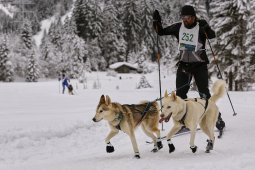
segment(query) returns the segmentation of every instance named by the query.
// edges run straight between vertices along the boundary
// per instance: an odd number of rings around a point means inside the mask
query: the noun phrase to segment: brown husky
[[[93,119],[94,122],[98,122],[104,119],[104,120],[108,121],[109,126],[111,131],[108,135],[105,140],[106,144],[106,151],[109,153],[114,152],[114,147],[110,144],[110,139],[116,135],[120,130],[126,133],[130,137],[135,154],[135,158],[140,158],[140,156],[134,132],[136,127],[141,126],[146,135],[150,137],[154,142],[154,148],[151,152],[155,152],[163,147],[160,138],[160,130],[158,129],[159,115],[159,109],[158,105],[156,101],[152,102],[144,102],[140,104],[132,105],[128,105],[126,104],[122,105],[118,103],[112,102],[109,96],[102,95],[96,110],[96,114]],[[154,132],[156,135],[155,137]]]
[[[214,130],[219,112],[218,108],[215,103],[218,99],[224,95],[225,89],[225,81],[221,80],[217,80],[213,85],[212,92],[213,90],[213,94],[209,100],[201,99],[190,99],[184,100],[179,97],[173,92],[170,97],[166,90],[165,95],[162,101],[163,106],[162,111],[160,122],[164,120],[164,121],[168,122],[172,115],[174,125],[166,137],[169,147],[169,153],[173,152],[176,149],[171,141],[171,139],[184,125],[190,129],[191,133],[190,142],[190,147],[193,153],[195,153],[197,149],[197,146],[195,146],[194,142],[196,131],[198,124],[202,130],[209,138],[208,143],[206,148],[206,152],[210,152],[213,148],[214,140],[215,139],[214,134]]]

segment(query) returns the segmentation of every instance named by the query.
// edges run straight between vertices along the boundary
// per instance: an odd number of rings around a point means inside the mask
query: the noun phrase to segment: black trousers
[[[180,62],[177,70],[176,81],[176,95],[182,98],[182,99],[186,99],[190,87],[190,83],[193,77],[197,86],[199,93],[200,97],[202,98],[209,99],[211,96],[208,86],[209,86],[209,81],[207,64],[205,63],[184,63]],[[219,113],[218,118],[218,120],[216,126],[219,130],[222,130],[225,126],[225,122],[222,120],[221,113]]]
[[[177,70],[176,81],[176,92],[177,96],[182,97],[180,98],[185,99],[187,98],[187,94],[189,90],[190,86],[189,86],[192,79],[193,76],[199,92],[200,97],[208,99],[211,97],[210,92],[208,88],[209,84],[208,79],[208,71],[207,64],[205,63],[193,63],[187,64],[189,63],[184,63],[180,62]]]

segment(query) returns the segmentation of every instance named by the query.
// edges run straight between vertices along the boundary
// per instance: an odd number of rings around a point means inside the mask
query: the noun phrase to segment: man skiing
[[[207,65],[209,62],[206,52],[205,45],[207,36],[210,39],[215,38],[215,32],[211,29],[206,20],[196,18],[196,13],[193,7],[189,5],[184,5],[181,10],[181,17],[182,21],[173,24],[165,28],[162,27],[161,18],[159,13],[156,9],[153,14],[153,26],[158,35],[174,35],[177,39],[179,44],[178,47],[180,54],[176,76],[176,94],[183,99],[187,99],[187,94],[190,87],[190,83],[193,76],[199,92],[200,97],[206,99],[210,99],[211,95],[208,88],[209,83],[208,70]],[[216,124],[217,130],[218,128],[221,134],[225,126],[225,122],[221,119],[221,113],[219,113],[218,120]]]

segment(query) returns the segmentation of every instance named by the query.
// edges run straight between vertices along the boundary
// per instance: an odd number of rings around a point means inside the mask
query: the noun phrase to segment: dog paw
[[[135,154],[134,158],[139,159],[140,159],[140,154],[139,153],[135,153]]]
[[[194,154],[197,150],[197,146],[191,146],[190,148]]]
[[[206,151],[214,150],[213,149],[213,141],[211,140],[207,140],[208,143],[206,147]]]
[[[175,146],[172,144],[168,144],[169,148],[169,153],[171,153],[175,151]]]
[[[155,148],[151,150],[151,152],[155,152],[154,153],[159,151],[157,150],[159,149]]]
[[[110,144],[112,143],[107,143],[106,150],[107,153],[111,153],[114,152],[114,147]]]
[[[162,148],[163,148],[163,146],[162,141],[161,141],[157,142],[158,151],[159,150]]]

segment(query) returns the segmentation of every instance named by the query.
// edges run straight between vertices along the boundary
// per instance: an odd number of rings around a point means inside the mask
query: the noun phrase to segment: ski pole
[[[208,42],[210,49],[214,58],[214,62],[215,60],[214,64],[215,63],[220,75],[220,77],[223,81],[223,77],[219,67],[217,63],[216,64],[216,59],[215,54],[212,48],[210,41],[206,32],[205,31],[206,38]],[[231,105],[233,112],[233,116],[236,116],[237,114],[235,111],[231,100],[227,90],[226,91],[227,95]]]
[[[62,79],[58,78],[58,83],[59,87],[58,85],[59,89],[59,94],[61,94],[60,88],[61,84],[61,80]]]
[[[160,62],[160,53],[159,42],[158,27],[156,27],[157,37],[157,59],[158,65],[159,79],[159,83],[160,97],[160,111],[162,108],[162,98],[161,83],[161,77]],[[163,120],[161,124],[162,126],[162,132],[164,130],[163,127]]]

